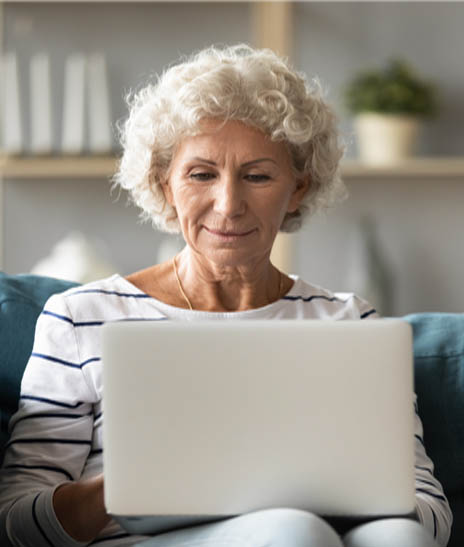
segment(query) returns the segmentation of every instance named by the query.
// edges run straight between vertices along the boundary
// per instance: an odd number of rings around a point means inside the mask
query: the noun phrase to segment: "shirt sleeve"
[[[1,546],[30,547],[76,547],[84,544],[74,540],[64,531],[55,515],[52,502],[55,489],[60,485],[80,478],[92,445],[93,421],[93,405],[97,400],[95,392],[88,384],[82,369],[93,360],[81,361],[75,331],[75,327],[63,295],[54,295],[47,302],[37,322],[33,349],[23,376],[18,410],[10,421],[10,439],[7,445],[3,465],[0,471],[0,542]]]
[[[372,319],[381,318],[379,313],[374,306],[373,306],[368,302],[357,295],[353,295],[354,302],[359,314],[359,319],[363,320],[366,319]]]
[[[433,463],[426,453],[423,434],[423,427],[418,412],[417,402],[415,399],[415,474],[416,496],[416,508],[419,520],[430,532],[440,545],[444,547],[447,545],[450,535],[452,521],[453,519],[450,507],[440,483],[434,475],[434,467]]]

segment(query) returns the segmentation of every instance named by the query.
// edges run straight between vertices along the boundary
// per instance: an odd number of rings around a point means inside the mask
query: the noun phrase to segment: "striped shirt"
[[[352,293],[335,294],[293,276],[294,286],[281,300],[260,308],[237,312],[208,312],[182,309],[170,306],[145,294],[123,277],[117,274],[108,278],[71,289],[48,300],[37,322],[33,349],[22,380],[19,407],[10,424],[11,435],[0,474],[0,546],[75,547],[83,545],[66,534],[55,516],[52,501],[54,490],[65,482],[89,478],[102,472],[102,369],[100,339],[100,326],[107,321],[183,319],[191,320],[232,319],[371,319],[379,316],[370,305]],[[417,512],[420,520],[442,545],[446,545],[449,535],[452,516],[441,486],[433,474],[433,464],[426,454],[421,421],[416,411],[415,417],[416,485]],[[111,547],[132,545],[145,538],[127,534],[112,520],[91,544]]]

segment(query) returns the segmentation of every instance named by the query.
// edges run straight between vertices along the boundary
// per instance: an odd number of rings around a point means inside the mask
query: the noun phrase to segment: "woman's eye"
[[[264,182],[270,180],[271,177],[267,175],[263,174],[249,174],[245,176],[246,179],[252,182]]]
[[[190,178],[192,178],[196,180],[205,181],[211,180],[215,176],[213,173],[207,172],[198,172],[190,174]]]

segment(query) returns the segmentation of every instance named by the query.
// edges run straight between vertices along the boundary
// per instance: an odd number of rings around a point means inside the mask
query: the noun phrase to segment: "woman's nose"
[[[216,186],[215,201],[215,210],[223,216],[231,218],[243,214],[246,208],[246,203],[243,189],[240,178],[230,174],[227,175],[220,178]]]

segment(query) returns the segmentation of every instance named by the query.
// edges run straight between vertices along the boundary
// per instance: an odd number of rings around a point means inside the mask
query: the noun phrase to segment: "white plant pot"
[[[355,119],[355,129],[357,133],[360,157],[363,162],[373,165],[390,165],[399,163],[414,155],[421,123],[417,117],[404,115],[388,115],[373,113],[361,113]]]

